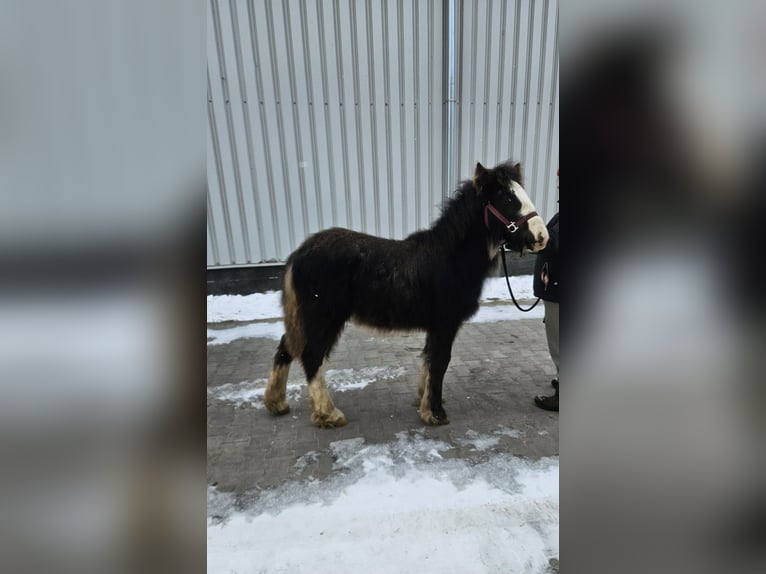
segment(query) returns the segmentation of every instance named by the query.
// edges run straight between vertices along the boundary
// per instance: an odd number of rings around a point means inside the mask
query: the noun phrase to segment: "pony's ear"
[[[514,180],[520,183],[522,182],[522,171],[520,162],[518,162],[513,165],[511,169],[512,177]]]
[[[474,185],[479,195],[483,193],[487,177],[490,171],[486,168],[479,162],[477,162],[473,179]]]

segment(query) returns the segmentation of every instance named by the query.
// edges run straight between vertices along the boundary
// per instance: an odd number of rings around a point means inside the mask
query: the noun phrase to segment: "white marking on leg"
[[[427,363],[424,362],[423,366],[422,366],[419,385],[418,392],[419,397],[422,399],[426,389],[428,381],[428,368]]]
[[[419,410],[420,419],[427,424],[433,424],[433,417],[430,405],[430,370],[428,366],[424,365],[421,378],[421,387],[423,390]]]
[[[325,375],[326,359],[320,367],[314,377],[309,383],[309,394],[312,410],[311,421],[317,426],[325,428],[329,428],[346,425],[347,421],[343,413],[335,407],[331,399],[325,383]]]
[[[290,368],[290,364],[285,365],[280,365],[272,369],[266,389],[264,393],[263,402],[267,409],[273,414],[285,414],[289,409],[289,405],[286,399],[286,384]]]
[[[325,362],[323,362],[314,377],[309,383],[309,393],[312,409],[316,413],[322,413],[327,414],[329,411],[328,404],[332,405],[328,392],[326,388],[324,372],[325,372]]]

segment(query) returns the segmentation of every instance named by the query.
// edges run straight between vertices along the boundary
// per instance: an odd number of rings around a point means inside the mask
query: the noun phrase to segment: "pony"
[[[449,422],[442,401],[443,378],[451,358],[452,345],[461,325],[477,311],[483,284],[503,246],[519,253],[539,251],[545,247],[548,237],[546,226],[522,186],[520,163],[504,162],[489,170],[477,162],[473,178],[460,183],[452,197],[446,200],[440,216],[429,229],[415,232],[402,240],[386,239],[342,228],[332,228],[312,234],[291,254],[286,262],[282,295],[285,331],[277,348],[263,401],[269,413],[284,416],[290,408],[286,398],[286,383],[292,359],[300,358],[308,382],[312,423],[321,429],[347,425],[347,418],[333,403],[326,387],[324,372],[328,357],[348,321],[388,332],[421,330],[426,332],[422,369],[418,389],[420,418],[426,425],[443,425]]]

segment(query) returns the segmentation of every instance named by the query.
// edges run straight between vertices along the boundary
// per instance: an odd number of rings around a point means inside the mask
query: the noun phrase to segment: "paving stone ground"
[[[271,339],[239,339],[225,345],[208,345],[208,372],[207,433],[208,447],[207,480],[220,491],[238,493],[257,491],[278,486],[291,479],[321,479],[331,474],[333,462],[328,446],[334,441],[362,437],[367,444],[393,442],[398,432],[421,431],[424,437],[449,442],[453,447],[444,456],[478,460],[498,452],[533,458],[558,455],[558,413],[543,411],[534,406],[533,395],[552,393],[550,382],[555,371],[548,352],[542,319],[527,319],[489,323],[466,323],[457,336],[444,383],[444,397],[450,425],[426,428],[417,415],[417,390],[425,333],[384,335],[348,324],[328,363],[327,369],[362,369],[372,367],[400,367],[398,377],[376,381],[363,388],[331,393],[335,403],[347,417],[349,425],[336,429],[316,429],[310,422],[310,407],[301,365],[294,361],[288,384],[301,383],[300,394],[292,393],[290,414],[275,418],[257,401],[240,405],[211,397],[210,391],[223,385],[254,381],[266,384],[277,342]],[[495,433],[500,429],[515,431],[499,435],[499,442],[487,450],[478,450],[465,442],[467,438]],[[332,385],[332,376],[328,374],[328,385]],[[220,323],[207,327],[220,329]]]

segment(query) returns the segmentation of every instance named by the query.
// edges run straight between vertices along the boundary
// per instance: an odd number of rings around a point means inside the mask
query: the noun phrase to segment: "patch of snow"
[[[481,296],[481,302],[496,301],[511,301],[506,282],[505,277],[493,277],[487,279],[484,284]],[[509,277],[512,290],[517,300],[526,299],[535,299],[533,292],[533,275],[524,275]]]
[[[232,402],[237,407],[245,405],[259,409],[265,407],[262,402],[268,380],[266,379],[258,379],[251,381],[245,381],[238,383],[230,383],[214,387],[207,388],[207,398],[221,401]],[[296,401],[300,396],[303,384],[288,384],[286,388],[287,396],[288,401]]]
[[[208,345],[218,345],[231,343],[232,341],[243,338],[264,338],[279,341],[284,333],[284,325],[281,320],[276,322],[264,322],[248,324],[225,329],[207,329]]]
[[[542,319],[544,316],[544,304],[541,302],[528,312],[521,312],[513,304],[507,305],[481,306],[475,315],[468,320],[469,323],[484,323],[513,320],[534,319]],[[523,308],[527,308],[531,303],[524,304],[520,302]]]
[[[214,523],[227,517],[236,511],[237,504],[235,495],[231,493],[223,492],[218,491],[214,486],[209,486],[207,490],[207,515],[210,523]]]
[[[294,466],[294,468],[300,472],[304,469],[307,465],[315,462],[321,457],[322,453],[317,451],[310,451],[299,457]]]
[[[481,435],[477,432],[469,429],[466,433],[466,438],[458,438],[454,440],[462,446],[474,446],[473,450],[483,451],[495,446],[500,442],[500,438],[496,436],[491,436]]]
[[[385,366],[387,367],[369,367],[358,369],[334,369],[326,371],[326,382],[327,386],[330,390],[342,392],[364,388],[370,384],[380,380],[389,380],[401,377],[406,373],[406,369],[402,367]]]
[[[282,318],[281,297],[281,291],[270,291],[263,293],[257,293],[246,295],[207,295],[207,323],[213,323],[227,321],[249,321],[263,319],[278,319]]]
[[[432,449],[427,452],[426,457],[430,460],[443,460],[443,458],[439,452],[435,449]]]
[[[525,434],[524,430],[511,429],[502,425],[500,425],[498,429],[492,433],[496,435],[507,436],[513,438],[522,438]]]
[[[342,392],[361,389],[377,381],[393,379],[403,376],[407,370],[403,367],[383,366],[358,369],[348,369],[330,370],[326,372],[326,380],[328,388],[333,391]],[[269,379],[261,378],[256,380],[225,384],[207,389],[207,399],[231,402],[238,406],[246,405],[258,408],[263,408],[262,400]],[[305,382],[302,369],[296,368],[291,374],[287,386],[287,397],[288,401],[298,400]]]
[[[498,430],[493,431],[492,436],[488,435],[483,435],[473,430],[466,431],[466,438],[456,438],[455,442],[462,446],[474,446],[473,450],[482,451],[489,449],[499,444],[501,436],[506,436],[512,438],[520,438],[525,435],[524,431],[513,429],[500,425]]]
[[[330,449],[337,471],[327,479],[301,482],[292,481],[270,491],[262,491],[245,503],[213,488],[208,489],[208,572],[315,572],[317,564],[331,564],[334,570],[345,572],[363,571],[370,574],[394,572],[420,574],[428,563],[428,571],[542,573],[548,571],[550,558],[559,558],[558,458],[531,460],[498,453],[480,464],[457,459],[442,460],[441,453],[450,445],[424,438],[423,432],[402,432],[390,443],[369,445],[361,438],[331,442]],[[303,458],[311,459],[317,453],[307,453]]]
[[[423,431],[403,431],[396,434],[396,441],[380,444],[365,445],[362,437],[337,441],[330,443],[330,452],[335,461],[334,468],[337,469],[370,471],[395,467],[413,468],[417,465],[443,459],[440,453],[454,448],[449,444],[441,441],[423,438]]]

